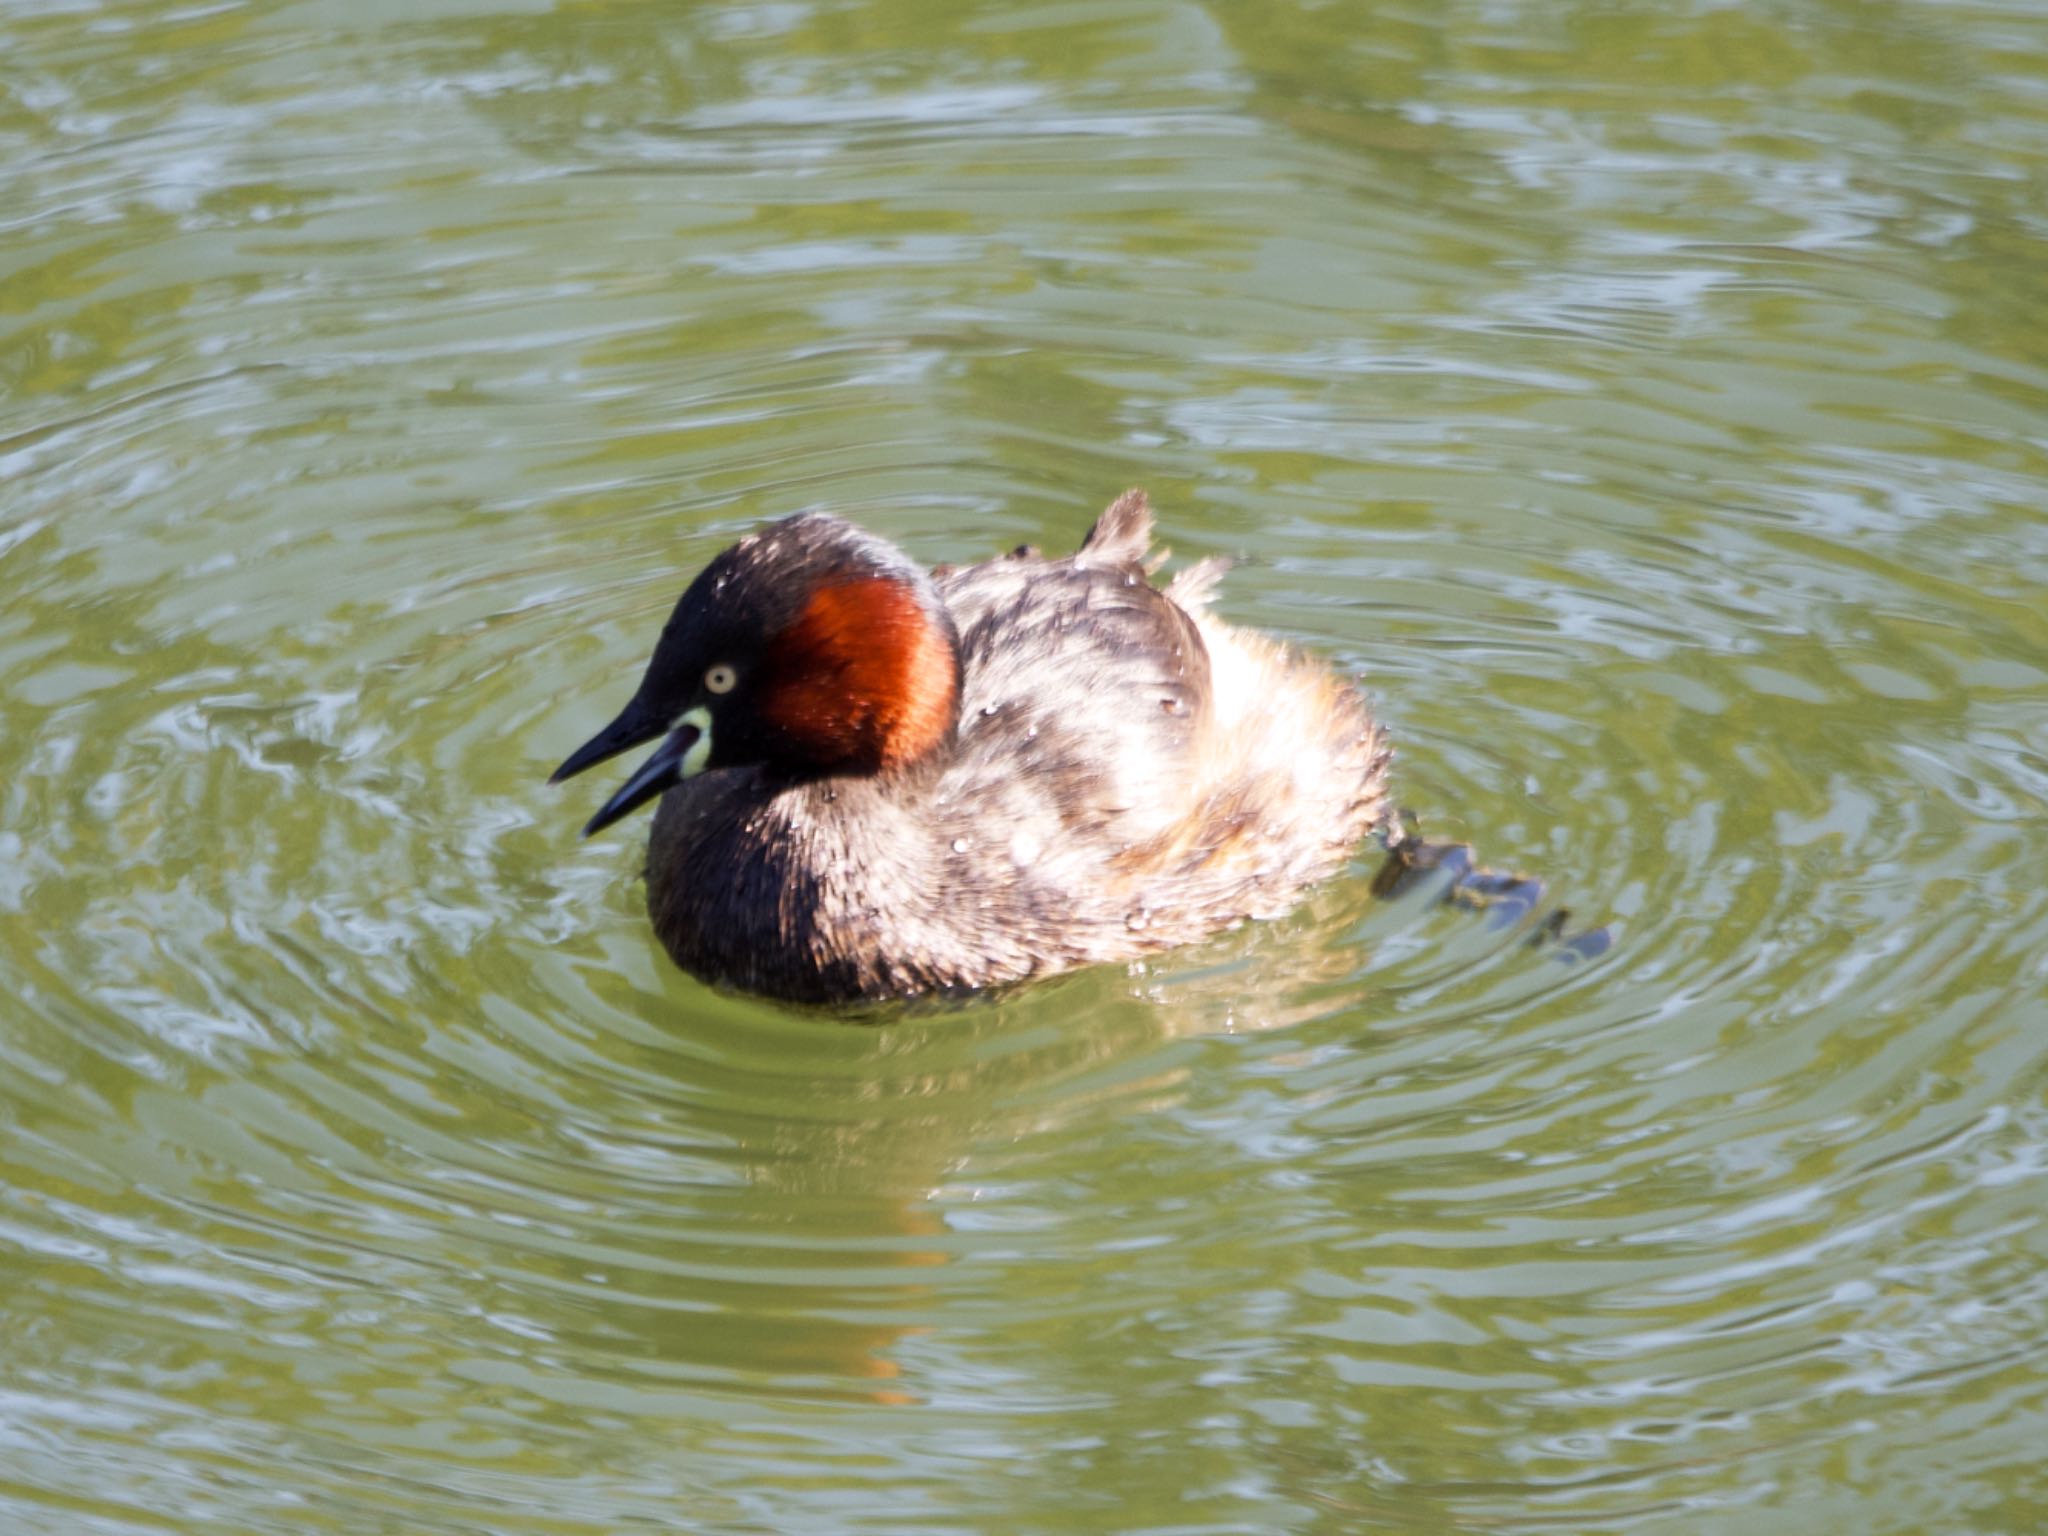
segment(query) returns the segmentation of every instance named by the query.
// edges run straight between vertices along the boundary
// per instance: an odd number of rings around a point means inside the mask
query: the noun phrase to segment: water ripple
[[[2038,346],[2039,28],[1965,6],[1939,36],[1734,12],[1328,21],[1222,7],[1007,16],[785,5],[448,15],[316,28],[287,7],[11,11],[0,357],[11,413],[0,435],[0,979],[8,996],[0,1201],[13,1367],[0,1406],[4,1523],[26,1530],[609,1530],[689,1519],[700,1530],[1499,1528],[2023,1529],[2045,1414],[2043,825],[2048,357]],[[1589,964],[1427,899],[1373,902],[1369,855],[1296,914],[1160,960],[877,1023],[788,1013],[679,978],[646,932],[633,834],[577,844],[578,799],[541,781],[622,697],[681,580],[742,527],[805,506],[856,516],[932,561],[1073,540],[1102,499],[1142,481],[1180,557],[1235,556],[1222,606],[1358,672],[1393,729],[1401,803],[1617,938]]]

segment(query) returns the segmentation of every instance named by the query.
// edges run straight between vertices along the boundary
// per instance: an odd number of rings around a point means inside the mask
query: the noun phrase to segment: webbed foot
[[[1439,901],[1485,913],[1489,929],[1501,930],[1523,922],[1534,913],[1543,896],[1543,881],[1525,874],[1512,874],[1475,866],[1470,844],[1429,842],[1420,835],[1414,815],[1404,809],[1382,835],[1388,856],[1370,887],[1377,898],[1393,898],[1405,895],[1434,877],[1447,876]],[[1578,960],[1595,958],[1612,946],[1612,934],[1604,925],[1569,934],[1570,910],[1558,907],[1537,924],[1527,940],[1531,947],[1554,947],[1561,959]]]

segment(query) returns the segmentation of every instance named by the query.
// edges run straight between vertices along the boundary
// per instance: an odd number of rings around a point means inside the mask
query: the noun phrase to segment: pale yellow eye
[[[713,694],[722,695],[728,693],[736,686],[737,676],[733,668],[723,663],[711,667],[705,675],[704,684],[707,690]]]

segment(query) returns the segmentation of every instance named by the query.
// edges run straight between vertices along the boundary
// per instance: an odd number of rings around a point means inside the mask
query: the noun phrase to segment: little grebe
[[[1359,691],[1320,662],[1211,616],[1205,602],[1223,566],[1203,561],[1158,589],[1147,578],[1152,516],[1143,493],[1131,490],[1107,508],[1074,556],[1049,560],[1028,547],[979,565],[924,571],[889,543],[825,514],[798,514],[745,538],[713,559],[678,601],[636,693],[619,716],[556,769],[554,783],[657,736],[663,743],[583,829],[588,836],[659,795],[646,871],[652,923],[677,964],[702,978],[799,1002],[838,1002],[982,987],[1167,949],[1241,921],[1285,913],[1309,885],[1333,874],[1384,817],[1387,746]]]

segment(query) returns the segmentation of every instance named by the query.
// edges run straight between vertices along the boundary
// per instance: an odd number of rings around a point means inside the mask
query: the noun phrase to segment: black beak
[[[702,736],[694,724],[678,727],[586,824],[580,834],[587,838],[610,825],[680,781],[683,759]],[[557,783],[663,733],[665,724],[634,701],[619,717],[576,751],[552,774],[549,783]]]
[[[597,764],[661,735],[670,723],[646,707],[636,696],[614,720],[569,756],[549,777],[549,785],[558,784]]]

